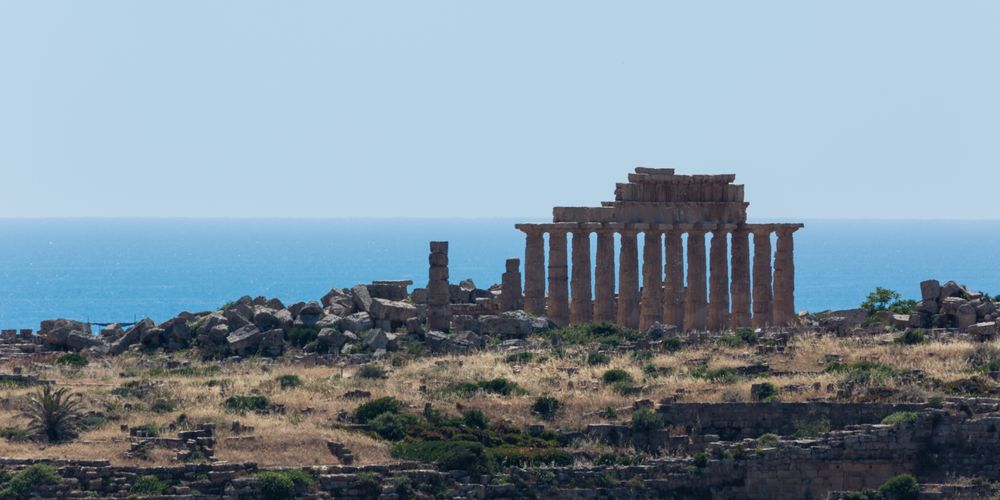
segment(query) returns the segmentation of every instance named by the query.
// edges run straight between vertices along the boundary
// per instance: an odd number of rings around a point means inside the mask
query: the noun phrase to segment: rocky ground
[[[37,335],[5,334],[0,338],[0,458],[0,492],[17,493],[18,477],[46,473],[33,463],[51,463],[53,476],[20,493],[44,496],[117,496],[158,494],[242,498],[283,495],[393,498],[438,495],[470,497],[582,496],[631,497],[801,497],[904,498],[910,485],[926,498],[991,496],[1000,472],[990,459],[1000,448],[1000,352],[991,297],[954,285],[922,286],[924,298],[916,305],[898,301],[858,310],[803,314],[796,328],[687,334],[660,324],[642,333],[604,324],[559,328],[519,311],[499,312],[497,294],[468,283],[453,288],[452,332],[424,331],[420,290],[409,295],[403,282],[378,282],[348,290],[334,290],[319,302],[286,306],[275,300],[243,298],[216,311],[178,316],[158,325],[146,320],[128,329],[108,328],[97,337],[84,337],[87,325],[65,320],[46,321]],[[33,437],[21,412],[27,399],[46,383],[81,395],[83,417],[75,436],[56,443]]]

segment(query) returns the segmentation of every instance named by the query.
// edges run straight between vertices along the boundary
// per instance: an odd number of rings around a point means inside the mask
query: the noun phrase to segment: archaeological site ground
[[[104,326],[97,335],[90,324],[65,318],[46,321],[36,330],[3,330],[0,341],[0,498],[652,498],[859,499],[994,498],[1000,489],[1000,350],[997,297],[938,277],[903,291],[922,300],[904,301],[892,290],[877,289],[851,310],[799,312],[795,309],[794,232],[810,230],[799,223],[748,224],[744,190],[733,175],[678,175],[671,169],[638,168],[614,189],[614,199],[597,207],[556,207],[551,222],[517,224],[526,237],[524,255],[494,264],[501,282],[487,288],[449,274],[448,242],[429,241],[427,283],[388,280],[335,289],[313,302],[286,304],[275,298],[241,297],[212,311],[183,312],[166,321]]]

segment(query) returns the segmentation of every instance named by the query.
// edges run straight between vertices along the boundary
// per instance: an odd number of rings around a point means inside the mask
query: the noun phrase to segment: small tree
[[[876,287],[876,289],[868,295],[866,300],[861,304],[861,308],[866,310],[869,316],[873,315],[879,311],[883,311],[889,309],[890,305],[900,299],[900,294],[893,290],[881,287]]]
[[[71,393],[68,388],[55,389],[49,384],[45,384],[33,394],[29,396],[24,409],[21,415],[29,419],[28,429],[50,442],[58,442],[75,437],[81,424],[81,417],[80,408],[82,404],[80,394]]]

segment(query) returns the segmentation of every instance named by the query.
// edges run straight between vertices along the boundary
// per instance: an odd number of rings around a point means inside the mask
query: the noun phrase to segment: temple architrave
[[[610,322],[644,330],[657,322],[690,331],[790,325],[795,318],[793,234],[803,223],[755,224],[746,223],[748,203],[744,201],[744,185],[734,184],[735,175],[676,175],[673,169],[638,167],[628,177],[628,182],[617,184],[614,201],[602,202],[601,207],[555,207],[552,223],[527,223],[514,226],[526,234],[523,306],[528,313],[547,316],[560,326],[592,322]],[[638,244],[640,234],[643,240],[642,287],[640,291]],[[615,278],[615,234],[619,235],[617,285]],[[591,235],[596,233],[596,255],[591,259]],[[777,235],[772,264],[771,234]],[[545,233],[548,237],[548,257],[546,266]],[[710,236],[710,250],[706,256],[706,238]],[[752,271],[750,243],[752,233],[753,247]],[[685,270],[685,233],[687,258]]]

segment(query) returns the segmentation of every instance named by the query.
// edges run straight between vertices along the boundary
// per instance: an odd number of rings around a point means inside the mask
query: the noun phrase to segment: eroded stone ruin
[[[736,175],[676,175],[673,169],[639,167],[615,188],[615,201],[603,202],[601,207],[555,207],[552,223],[515,225],[526,234],[524,277],[524,307],[528,313],[547,316],[559,326],[592,322],[610,322],[645,331],[655,323],[671,324],[685,330],[723,330],[727,328],[781,326],[789,325],[795,319],[793,233],[804,224],[748,224],[743,185],[733,184]],[[638,234],[643,236],[642,286],[639,290]],[[619,239],[618,286],[615,290],[615,234]],[[592,261],[590,253],[590,234],[596,234],[596,258]],[[705,237],[711,233],[711,248],[707,268]],[[778,235],[772,268],[771,235]],[[753,234],[753,268],[751,273],[750,234]],[[544,235],[548,235],[548,259],[546,263]],[[684,265],[684,236],[686,235],[687,270]],[[572,276],[568,276],[568,254],[572,260]],[[566,250],[569,234],[572,238],[571,254]]]

